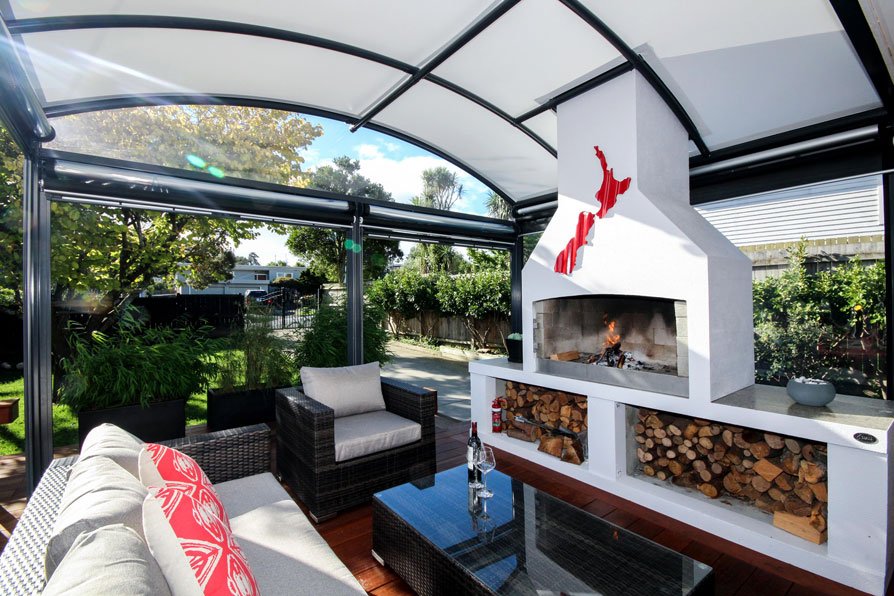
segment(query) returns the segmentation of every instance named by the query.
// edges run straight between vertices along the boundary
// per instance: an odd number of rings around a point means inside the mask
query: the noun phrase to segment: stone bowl
[[[789,396],[796,402],[803,405],[818,407],[825,406],[835,398],[836,392],[834,385],[826,381],[811,379],[804,379],[803,377],[790,379],[787,384],[786,389]]]

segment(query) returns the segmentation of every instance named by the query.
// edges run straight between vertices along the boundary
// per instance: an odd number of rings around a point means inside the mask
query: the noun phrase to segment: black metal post
[[[883,168],[887,172],[882,175],[882,188],[884,223],[886,291],[885,301],[886,315],[886,396],[891,387],[891,376],[894,371],[894,259],[894,215],[894,175],[891,171],[894,167],[894,124],[888,124],[880,127],[881,147]]]
[[[346,281],[347,285],[348,353],[348,361],[350,365],[363,364],[363,295],[363,249],[362,212],[359,208],[355,215],[351,229],[350,238],[346,241],[347,255],[347,270]]]
[[[521,333],[523,328],[522,313],[522,271],[524,264],[524,236],[518,235],[510,254],[511,307],[510,316],[510,333]]]
[[[23,280],[24,356],[25,446],[27,473],[27,492],[31,494],[51,461],[53,448],[52,425],[51,340],[50,261],[50,215],[49,202],[39,185],[39,173],[37,164],[32,158],[26,158],[23,175]]]

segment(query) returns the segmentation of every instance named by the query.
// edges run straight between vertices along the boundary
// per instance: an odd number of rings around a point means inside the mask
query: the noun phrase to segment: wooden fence
[[[432,339],[450,343],[471,344],[471,339],[469,331],[462,317],[441,315],[433,326],[433,335]],[[504,349],[503,338],[511,332],[508,319],[501,317],[493,322],[486,343],[487,347]],[[389,317],[388,330],[401,336],[419,337],[423,335],[422,330],[422,324],[418,318],[410,319],[402,322],[398,329],[398,323],[393,317]]]

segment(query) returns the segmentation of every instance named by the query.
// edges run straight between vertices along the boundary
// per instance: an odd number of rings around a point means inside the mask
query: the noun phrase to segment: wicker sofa
[[[387,411],[421,425],[421,438],[412,443],[342,461],[336,460],[334,411],[329,407],[305,395],[301,387],[278,390],[276,398],[277,430],[277,467],[282,477],[308,508],[310,517],[318,522],[330,517],[345,509],[367,502],[375,492],[435,474],[435,436],[434,419],[437,408],[437,391],[382,377],[381,386]]]
[[[164,443],[194,458],[213,484],[230,519],[234,535],[242,548],[263,593],[365,594],[364,590],[316,531],[310,522],[270,473],[271,447],[271,430],[264,424],[187,437]],[[75,456],[53,461],[39,483],[0,558],[0,595],[20,595],[40,593],[45,584],[44,558],[71,469],[79,458]]]

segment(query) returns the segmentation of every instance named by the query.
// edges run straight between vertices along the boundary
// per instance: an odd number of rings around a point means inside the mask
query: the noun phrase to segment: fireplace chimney
[[[687,351],[688,380],[682,380],[685,390],[674,394],[694,400],[712,401],[754,383],[754,372],[750,261],[689,205],[688,138],[678,120],[642,76],[633,71],[558,106],[559,177],[557,210],[523,270],[524,370],[557,374],[536,357],[535,303],[542,300],[592,295],[649,297],[685,304],[685,318],[678,332],[677,350]],[[643,389],[642,383],[630,382],[631,387]]]

